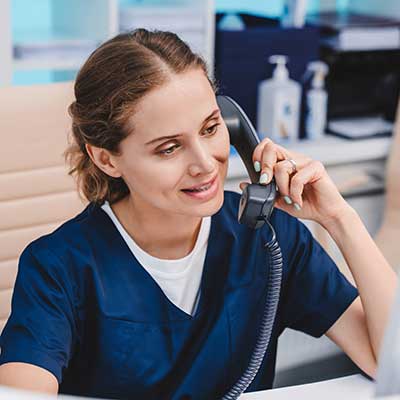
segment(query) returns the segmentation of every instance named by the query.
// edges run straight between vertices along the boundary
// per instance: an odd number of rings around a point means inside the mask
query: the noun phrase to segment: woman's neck
[[[190,253],[193,249],[197,240],[201,225],[202,217],[191,217],[176,214],[169,217],[162,216],[153,210],[136,210],[131,198],[128,196],[112,205],[112,210],[126,231],[143,250],[152,256],[163,259],[179,259],[184,257]]]

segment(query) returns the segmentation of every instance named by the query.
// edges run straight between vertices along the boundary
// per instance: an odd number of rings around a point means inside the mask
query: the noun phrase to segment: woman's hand
[[[324,226],[335,221],[351,208],[341,195],[327,173],[322,163],[297,152],[290,151],[275,143],[270,139],[266,138],[258,144],[253,153],[253,161],[256,171],[260,173],[260,184],[268,184],[274,176],[278,191],[278,195],[275,206],[298,218],[314,220]],[[248,182],[241,182],[239,187],[243,190]]]

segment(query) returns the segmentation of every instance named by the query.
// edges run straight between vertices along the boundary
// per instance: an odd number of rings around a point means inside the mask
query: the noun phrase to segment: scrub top
[[[79,215],[60,226],[57,230],[30,243],[21,255],[12,302],[12,313],[2,333],[0,363],[23,362],[40,366],[55,375],[60,385],[60,392],[87,396],[126,399],[220,399],[243,373],[249,361],[256,341],[265,303],[269,265],[268,253],[263,246],[270,238],[268,225],[255,231],[237,222],[240,194],[225,190],[223,207],[211,219],[211,228],[201,284],[200,300],[195,315],[189,315],[173,304],[144,268],[137,261],[108,215],[97,205],[90,203]],[[315,240],[302,222],[278,209],[274,209],[271,218],[283,255],[283,278],[280,300],[269,347],[260,369],[247,392],[272,388],[278,337],[287,326],[318,337],[325,333],[359,294],[339,271],[332,260]]]

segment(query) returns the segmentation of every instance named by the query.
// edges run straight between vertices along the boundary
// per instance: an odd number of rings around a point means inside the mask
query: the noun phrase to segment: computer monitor
[[[400,286],[399,284],[388,324],[386,329],[378,362],[378,368],[376,382],[376,391],[375,396],[379,398],[379,397],[395,395],[400,395]]]

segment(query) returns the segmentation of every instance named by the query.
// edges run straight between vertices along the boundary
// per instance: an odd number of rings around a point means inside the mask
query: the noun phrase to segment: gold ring
[[[296,171],[297,173],[297,166],[296,162],[292,159],[288,159],[286,160],[292,164],[292,169],[291,174],[295,173]]]

